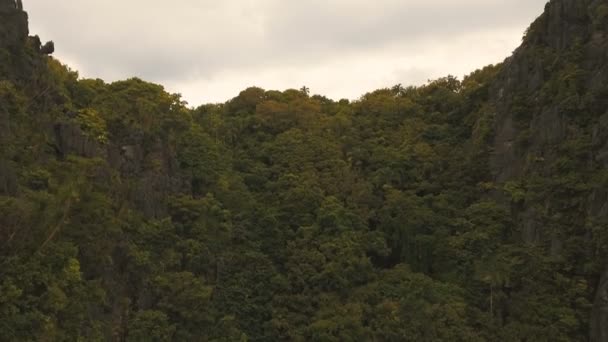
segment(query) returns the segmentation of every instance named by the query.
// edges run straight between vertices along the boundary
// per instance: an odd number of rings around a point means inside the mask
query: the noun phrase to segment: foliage
[[[604,97],[606,86],[594,86],[577,44],[559,52],[533,40],[543,29],[537,23],[530,30],[521,54],[529,66],[541,65],[543,80],[511,82],[516,61],[480,69],[460,80],[450,75],[417,87],[396,86],[367,93],[355,101],[335,101],[309,93],[309,88],[269,91],[254,86],[226,103],[189,108],[178,94],[169,94],[163,87],[135,78],[108,84],[101,80],[83,79],[55,59],[37,54],[29,45],[15,51],[0,49],[0,335],[0,341],[68,340],[181,341],[572,341],[586,334],[597,279],[608,251],[607,221],[599,204],[606,196]],[[497,176],[495,142],[506,117],[511,120],[513,165],[505,177]],[[549,114],[561,121],[554,131],[538,119]],[[594,15],[594,25],[604,25],[605,4]],[[67,121],[80,129],[65,131],[56,128]]]

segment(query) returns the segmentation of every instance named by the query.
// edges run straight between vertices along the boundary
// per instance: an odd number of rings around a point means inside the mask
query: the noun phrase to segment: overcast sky
[[[314,93],[337,99],[344,98],[355,99],[369,91],[398,84],[417,85],[432,79],[450,74],[460,77],[484,65],[500,62],[517,47],[526,28],[542,11],[546,0],[167,0],[25,0],[24,5],[29,13],[31,34],[38,34],[43,41],[54,40],[56,48],[55,56],[84,76],[112,81],[135,76],[164,85],[169,91],[181,93],[191,105],[213,102],[224,102],[250,86],[281,90],[306,86]]]

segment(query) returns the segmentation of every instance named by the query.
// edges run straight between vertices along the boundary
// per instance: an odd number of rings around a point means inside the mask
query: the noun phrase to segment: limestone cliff
[[[0,17],[4,24],[5,25],[0,26],[0,48],[10,47],[14,48],[24,44],[28,36],[28,20],[27,13],[17,6],[16,2],[12,0],[0,0]]]
[[[518,225],[523,243],[544,246],[552,258],[569,257],[564,251],[573,240],[589,242],[593,235],[602,233],[608,221],[608,191],[604,182],[594,180],[601,179],[608,167],[608,2],[595,0],[553,0],[547,4],[544,14],[531,25],[521,47],[507,60],[494,86],[494,100],[496,108],[496,129],[491,163],[493,176],[497,184],[516,186],[526,193],[525,199],[511,203],[513,215]],[[592,341],[608,341],[606,318],[605,279],[598,286],[592,326]],[[573,179],[574,171],[585,177]],[[589,254],[598,252],[589,246]]]

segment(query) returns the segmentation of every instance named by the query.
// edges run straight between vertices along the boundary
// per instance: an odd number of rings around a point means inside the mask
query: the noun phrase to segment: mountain
[[[189,108],[179,95],[137,78],[110,83],[97,79],[84,79],[52,56],[54,45],[29,35],[27,15],[20,1],[0,0],[0,341],[591,341],[608,341],[608,0],[552,0],[526,33],[521,46],[501,64],[484,67],[459,80],[449,75],[419,87],[396,86],[367,93],[356,101],[334,101],[301,88],[278,91],[248,88],[226,103]]]
[[[607,15],[608,5],[605,1],[552,1],[547,6],[544,14],[531,25],[521,47],[506,61],[495,85],[496,120],[493,155],[491,159],[492,171],[495,180],[522,192],[522,197],[512,200],[511,212],[521,231],[523,244],[544,245],[550,257],[570,259],[577,268],[576,273],[583,273],[590,260],[603,261],[600,270],[606,269],[605,258],[596,259],[606,242],[591,242],[606,231],[608,214],[608,195],[606,179],[608,166],[608,57]],[[603,341],[608,339],[605,311],[607,274],[605,273],[595,299],[592,340]]]

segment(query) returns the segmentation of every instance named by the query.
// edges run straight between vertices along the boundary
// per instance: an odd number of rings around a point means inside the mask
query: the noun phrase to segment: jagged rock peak
[[[0,48],[22,46],[26,41],[29,34],[28,25],[28,18],[27,13],[22,10],[21,1],[16,2],[13,0],[0,0]]]
[[[545,11],[529,28],[525,38],[523,46],[534,45],[542,45],[561,50],[568,48],[582,39],[586,38],[595,31],[603,30],[604,32],[608,26],[608,0],[551,0],[545,7]]]
[[[23,9],[23,5],[21,0],[0,0],[0,10],[5,10],[3,11],[10,10],[17,10],[22,11]]]
[[[24,46],[27,42],[29,33],[28,24],[28,15],[23,9],[22,0],[0,0],[0,48],[19,48]],[[43,45],[38,36],[30,37],[31,43],[36,50],[42,54],[48,55],[54,53],[54,44],[51,40]]]

